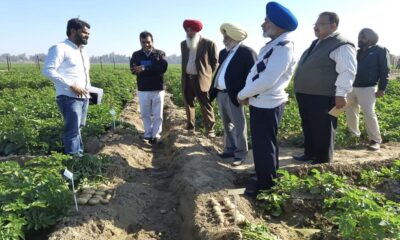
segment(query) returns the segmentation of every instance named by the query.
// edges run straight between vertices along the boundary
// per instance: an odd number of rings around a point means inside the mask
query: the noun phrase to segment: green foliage
[[[384,167],[378,170],[363,170],[361,173],[361,178],[360,185],[371,186],[376,186],[382,183],[385,179],[389,179],[400,182],[400,160],[396,160],[391,167]]]
[[[311,169],[312,176],[308,177],[303,180],[304,182],[304,186],[303,188],[313,194],[321,194],[325,196],[331,196],[335,194],[338,189],[344,188],[348,185],[347,184],[345,180],[345,177],[341,177],[335,174],[328,172],[323,173],[321,174],[318,170],[314,169]]]
[[[63,121],[55,101],[55,91],[52,82],[41,75],[40,71],[35,68],[35,65],[31,65],[26,64],[23,69],[16,69],[12,71],[0,74],[0,155],[19,154],[31,153],[38,154],[47,154],[53,151],[62,151],[62,143]],[[103,88],[105,93],[102,105],[91,105],[89,108],[87,124],[82,133],[84,138],[91,136],[102,134],[111,127],[112,117],[109,112],[111,108],[115,109],[118,117],[123,107],[132,97],[133,88],[135,87],[135,82],[129,69],[111,69],[104,71],[96,67],[91,70],[91,75],[92,85]]]
[[[278,170],[278,173],[280,176],[279,180],[275,180],[276,184],[271,190],[262,191],[257,197],[258,200],[262,200],[262,205],[265,210],[274,216],[279,216],[283,213],[284,209],[283,210],[283,205],[290,197],[290,193],[297,191],[301,187],[299,179],[296,175],[291,174],[284,170]]]
[[[364,188],[359,188],[347,184],[345,178],[336,175],[329,172],[325,173],[320,173],[317,169],[312,169],[310,175],[300,179],[294,175],[280,170],[282,177],[276,180],[276,184],[271,190],[260,193],[256,198],[263,201],[262,207],[272,215],[277,217],[284,212],[283,206],[297,192],[301,192],[318,196],[323,198],[323,207],[326,211],[325,216],[338,226],[340,235],[346,239],[371,239],[400,238],[400,218],[397,217],[400,212],[400,204],[387,200],[383,195]],[[398,169],[399,164],[397,161],[390,170],[384,170],[386,176],[394,176],[392,169]]]
[[[43,229],[55,224],[68,212],[72,202],[72,194],[68,187],[67,183],[62,177],[61,172],[64,167],[61,163],[70,157],[60,154],[54,154],[49,157],[39,157],[31,160],[22,167],[16,162],[12,161],[0,163],[0,239],[11,239],[24,238],[24,231]]]
[[[329,219],[339,226],[339,231],[342,237],[346,239],[369,239],[400,238],[400,219],[398,215],[400,212],[400,204],[388,201],[381,195],[366,189],[347,188],[340,196],[325,199],[324,203],[326,208],[331,209],[325,214]]]
[[[85,156],[79,157],[73,157],[66,159],[63,163],[74,175],[74,180],[79,181],[84,179],[92,181],[99,181],[106,180],[106,177],[104,177],[107,168],[111,162],[110,156],[105,155],[101,155],[97,156],[88,154],[83,155]]]
[[[277,240],[278,238],[269,232],[268,227],[263,224],[259,224],[255,225],[251,224],[248,222],[246,222],[241,231],[243,236],[243,240]]]

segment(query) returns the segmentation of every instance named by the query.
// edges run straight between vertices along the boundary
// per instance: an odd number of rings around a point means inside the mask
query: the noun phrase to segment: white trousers
[[[377,117],[375,110],[376,96],[375,98],[376,87],[375,86],[371,87],[353,87],[353,91],[346,97],[350,103],[346,109],[346,118],[349,131],[356,136],[360,136],[361,133],[359,127],[359,111],[361,106],[364,116],[365,126],[368,136],[369,140],[372,140],[378,143],[382,143],[382,140]]]
[[[160,138],[161,130],[162,132],[163,113],[164,99],[165,91],[138,91],[138,95],[141,115],[144,127],[144,137],[149,138]]]

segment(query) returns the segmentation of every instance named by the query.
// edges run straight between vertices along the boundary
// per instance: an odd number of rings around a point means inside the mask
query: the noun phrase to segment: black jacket
[[[237,95],[240,90],[242,90],[245,85],[247,76],[254,64],[257,57],[255,52],[250,48],[241,44],[236,51],[235,55],[233,56],[226,69],[225,75],[225,79],[226,89],[231,100],[234,105],[239,106],[239,104],[237,101]],[[210,97],[210,101],[214,100],[218,94],[218,90],[214,87],[216,79],[216,74],[215,74],[209,91]],[[217,74],[223,62],[227,56],[227,50],[225,49],[220,51],[219,58],[219,66],[216,72]]]
[[[133,53],[130,62],[130,67],[131,69],[135,66],[145,65],[145,70],[137,75],[137,86],[139,91],[157,91],[164,90],[164,78],[163,76],[167,69],[168,65],[167,61],[165,59],[165,53],[160,50],[154,49],[148,57],[142,49]]]
[[[359,50],[357,52],[357,72],[353,86],[356,87],[369,87],[377,85],[379,82],[378,89],[384,91],[387,85],[390,67],[390,58],[387,49],[376,45],[371,47],[365,51]]]

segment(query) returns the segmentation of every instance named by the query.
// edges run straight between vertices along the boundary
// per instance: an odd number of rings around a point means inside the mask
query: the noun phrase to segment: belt
[[[186,74],[187,78],[190,79],[197,79],[198,77],[198,75]]]
[[[226,89],[222,90],[218,89],[217,88],[218,92],[228,93],[227,92],[229,91]]]

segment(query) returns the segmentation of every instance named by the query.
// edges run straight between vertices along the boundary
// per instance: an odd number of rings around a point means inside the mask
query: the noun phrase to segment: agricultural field
[[[291,98],[286,107],[280,133],[282,169],[276,187],[259,195],[256,201],[239,194],[237,189],[244,187],[250,177],[255,176],[251,156],[241,167],[231,167],[229,160],[221,160],[217,154],[222,148],[222,127],[216,107],[217,129],[219,136],[215,139],[208,139],[203,136],[201,118],[198,113],[196,121],[199,131],[194,134],[183,130],[185,115],[180,86],[180,66],[170,65],[166,77],[167,92],[164,115],[163,145],[152,145],[141,141],[139,135],[143,131],[135,91],[135,80],[126,65],[109,66],[92,65],[91,74],[92,85],[103,88],[105,92],[103,104],[90,106],[87,125],[83,132],[86,154],[81,158],[62,155],[62,120],[54,100],[54,90],[51,82],[43,77],[35,65],[13,66],[12,72],[0,71],[0,239],[186,239],[392,239],[400,239],[400,124],[396,116],[400,115],[400,79],[391,80],[386,96],[376,104],[384,141],[382,149],[377,152],[366,152],[362,144],[367,140],[365,134],[358,140],[350,137],[345,128],[344,116],[340,116],[336,141],[337,147],[333,163],[313,166],[292,161],[290,156],[301,152],[302,139],[299,116],[291,85],[289,89]],[[74,174],[74,184],[80,205],[77,213],[73,198],[72,185],[62,174],[66,167]],[[110,113],[111,108],[117,112],[115,120]]]

